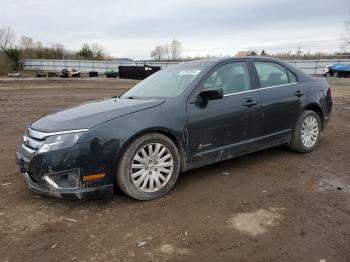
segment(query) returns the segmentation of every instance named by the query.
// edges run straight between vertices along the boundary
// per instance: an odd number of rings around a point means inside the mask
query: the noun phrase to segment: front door
[[[216,100],[189,102],[187,107],[189,145],[193,167],[196,167],[230,158],[250,148],[254,147],[253,139],[257,137],[257,131],[259,123],[259,97],[257,91],[253,89],[253,84],[246,62],[231,62],[220,66],[213,70],[206,79],[201,82],[201,89],[217,87],[223,87],[224,98]]]

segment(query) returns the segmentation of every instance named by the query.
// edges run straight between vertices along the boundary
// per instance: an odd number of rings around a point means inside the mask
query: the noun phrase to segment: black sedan
[[[130,197],[140,200],[151,200],[165,195],[174,185],[180,173],[195,168],[214,163],[270,147],[287,144],[294,151],[307,153],[315,149],[319,142],[321,132],[329,121],[332,104],[330,87],[324,79],[311,77],[280,60],[257,57],[195,61],[171,66],[154,74],[138,84],[121,96],[86,103],[44,116],[31,124],[23,138],[23,142],[20,149],[16,154],[17,161],[29,187],[38,192],[59,197],[69,197],[86,198],[100,196],[111,196],[116,186]]]

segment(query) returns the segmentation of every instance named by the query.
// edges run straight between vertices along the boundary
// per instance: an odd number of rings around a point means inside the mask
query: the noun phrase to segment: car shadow
[[[290,150],[285,146],[277,146],[252,153],[234,158],[222,161],[202,167],[188,171],[189,172],[181,173],[176,185],[178,188],[185,185],[189,183],[195,182],[203,179],[203,175],[208,176],[214,176],[220,174],[230,173],[230,175],[234,175],[236,170],[254,165],[259,163],[263,158],[264,161],[275,160],[286,157],[296,154]]]
[[[296,154],[283,146],[279,146],[252,153],[246,155],[223,161],[189,171],[184,173],[180,173],[178,180],[175,185],[174,189],[161,199],[154,200],[151,202],[156,202],[171,196],[174,197],[174,191],[187,190],[186,188],[190,188],[192,184],[197,183],[206,178],[229,172],[230,175],[234,176],[237,170],[258,164],[263,159],[264,161],[275,160],[273,161]],[[94,199],[86,199],[82,200],[76,199],[67,199],[55,198],[44,195],[40,197],[51,203],[53,202],[74,208],[75,207],[109,207],[112,202],[113,206],[117,203],[123,206],[126,205],[143,205],[144,201],[137,201],[125,195],[117,188],[116,188],[114,196],[110,198]]]

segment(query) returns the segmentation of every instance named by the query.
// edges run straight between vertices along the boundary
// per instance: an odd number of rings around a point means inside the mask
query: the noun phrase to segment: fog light
[[[78,188],[80,181],[80,169],[73,169],[71,170],[70,170],[54,173],[44,176],[44,178],[48,184],[56,189],[74,189]]]

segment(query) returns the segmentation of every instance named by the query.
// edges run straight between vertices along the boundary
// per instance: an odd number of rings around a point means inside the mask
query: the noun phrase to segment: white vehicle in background
[[[331,76],[330,73],[330,69],[332,66],[333,65],[330,65],[326,66],[323,70],[323,75],[326,76]]]

